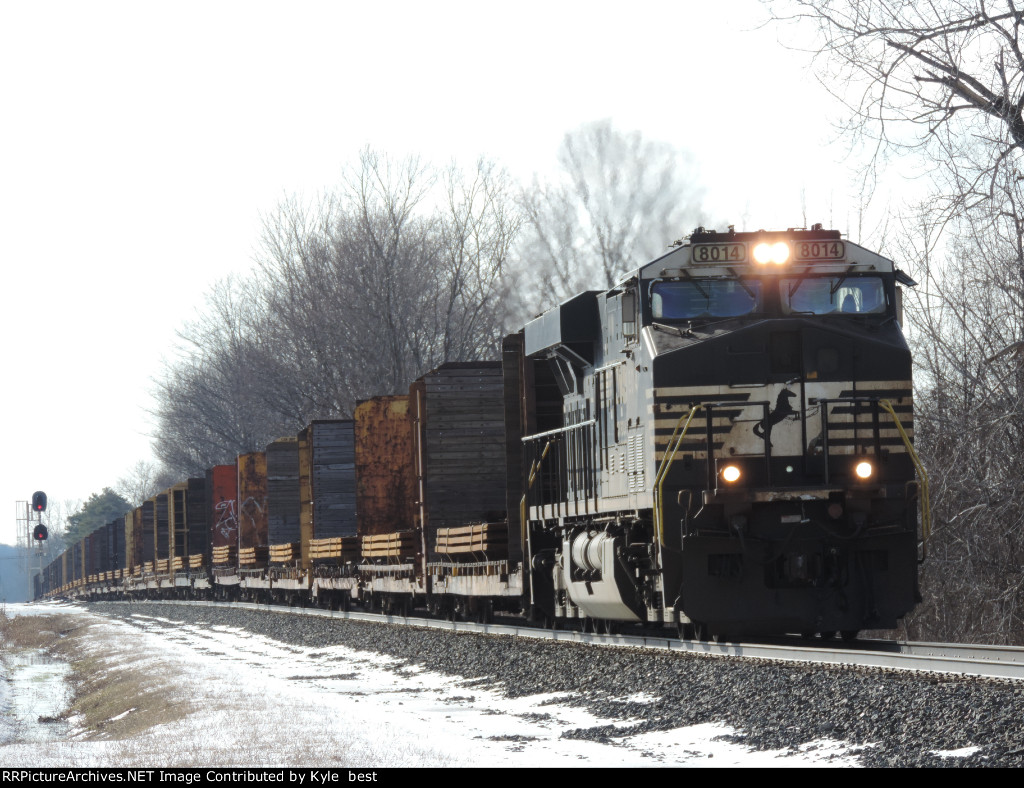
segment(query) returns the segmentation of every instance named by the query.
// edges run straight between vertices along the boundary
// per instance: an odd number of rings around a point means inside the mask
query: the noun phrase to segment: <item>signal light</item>
[[[45,493],[41,491],[38,491],[32,494],[32,510],[38,512],[42,512],[46,510],[47,502],[47,497]]]
[[[860,461],[855,467],[855,473],[860,479],[867,480],[872,476],[874,470],[872,464],[867,461]]]
[[[33,533],[33,540],[40,542],[46,540],[48,537],[48,531],[45,525],[39,524],[35,526]]]

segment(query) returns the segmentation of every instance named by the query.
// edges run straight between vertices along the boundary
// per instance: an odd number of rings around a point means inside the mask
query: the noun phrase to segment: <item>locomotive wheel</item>
[[[348,592],[341,592],[339,601],[335,605],[344,612],[349,612],[351,605],[351,599]]]
[[[837,633],[834,631],[824,631],[819,633],[820,639],[827,641],[836,639]]]
[[[856,640],[859,634],[859,630],[842,630],[841,633],[842,640],[845,642],[852,642]]]
[[[708,642],[709,638],[709,632],[706,624],[701,622],[692,622],[693,639],[702,642]]]
[[[612,636],[617,634],[618,630],[617,622],[609,619],[602,620],[600,629],[601,633],[608,636]]]

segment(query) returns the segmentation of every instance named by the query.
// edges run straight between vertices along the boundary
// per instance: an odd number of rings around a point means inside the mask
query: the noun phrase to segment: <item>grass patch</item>
[[[35,649],[48,651],[56,646],[59,641],[83,626],[82,622],[67,614],[57,614],[46,616],[8,616],[5,610],[0,610],[0,653],[12,651],[22,651]]]
[[[99,649],[91,631],[94,624],[82,621],[81,617],[62,614],[9,617],[4,610],[0,615],[0,652],[39,650],[68,664],[71,669],[69,680],[72,690],[70,706],[59,715],[61,719],[73,721],[78,739],[123,739],[135,737],[155,726],[185,718],[193,709],[191,701],[176,695],[174,677],[139,672],[134,666],[136,659],[133,655]]]

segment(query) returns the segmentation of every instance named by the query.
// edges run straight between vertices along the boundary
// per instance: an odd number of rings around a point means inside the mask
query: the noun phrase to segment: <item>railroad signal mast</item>
[[[19,501],[17,505],[18,517],[18,546],[21,550],[23,571],[28,584],[28,598],[32,599],[34,595],[34,575],[42,575],[43,545],[49,536],[47,527],[41,519],[47,507],[47,494],[41,490],[32,494],[31,502]]]

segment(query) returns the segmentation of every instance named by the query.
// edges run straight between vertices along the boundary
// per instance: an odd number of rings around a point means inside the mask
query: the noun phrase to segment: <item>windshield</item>
[[[687,319],[707,317],[735,317],[761,311],[761,282],[757,280],[743,282],[733,279],[701,279],[697,280],[654,282],[651,291],[652,315],[654,319]]]
[[[886,312],[886,303],[882,278],[870,276],[844,277],[840,276],[822,277],[784,278],[780,280],[780,296],[783,314],[880,314]]]

